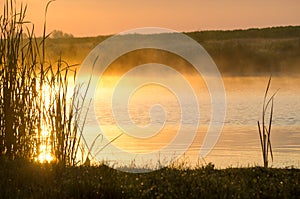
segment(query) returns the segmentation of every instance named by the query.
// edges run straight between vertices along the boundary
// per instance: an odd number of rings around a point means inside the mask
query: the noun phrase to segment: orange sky
[[[288,0],[290,1],[279,0],[210,0],[147,0],[55,0],[49,8],[47,19],[47,27],[49,32],[55,29],[70,33],[76,36],[92,36],[117,33],[123,31],[134,28],[149,26],[161,27],[173,29],[179,31],[187,31],[217,29],[231,29],[290,25],[300,25],[300,0]],[[27,19],[35,23],[37,35],[41,34],[42,25],[44,18],[44,8],[48,0],[22,0],[28,3],[28,8]],[[4,0],[0,0],[2,6]]]

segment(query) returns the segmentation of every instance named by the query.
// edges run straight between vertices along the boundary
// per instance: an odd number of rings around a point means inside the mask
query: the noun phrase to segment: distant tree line
[[[260,28],[253,28],[244,30],[240,29],[236,30],[227,30],[223,31],[223,30],[204,31],[200,31],[185,33],[188,35],[199,42],[207,40],[221,40],[232,39],[259,38],[271,39],[272,38],[276,39],[281,38],[289,38],[300,37],[300,26],[286,26],[282,27],[278,27]]]
[[[205,31],[184,33],[186,34],[201,44],[214,60],[218,67],[222,75],[268,75],[271,73],[274,75],[300,75],[300,26],[289,26],[285,27],[277,27],[257,29],[221,31]],[[92,37],[65,39],[56,39],[48,40],[47,45],[50,58],[62,55],[68,62],[80,64],[93,48],[107,38],[107,36],[99,36],[97,37]],[[114,67],[111,67],[110,73],[121,73],[135,65],[145,63],[148,61],[162,63],[173,66],[182,72],[192,73],[196,71],[191,70],[191,66],[183,60],[177,59],[172,55],[165,52],[150,50],[143,50],[143,52],[139,51],[124,55],[114,62]],[[138,40],[148,36],[146,35],[131,35]],[[177,43],[180,48],[183,44]],[[165,38],[168,39],[168,34]]]
[[[54,30],[51,34],[51,38],[74,38],[74,36],[73,35],[68,33],[64,33],[63,31],[59,30]]]

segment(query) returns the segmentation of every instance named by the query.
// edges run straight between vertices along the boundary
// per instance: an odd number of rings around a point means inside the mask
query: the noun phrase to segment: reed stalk
[[[80,86],[72,88],[69,86],[71,79],[75,80],[76,74],[76,65],[70,65],[59,58],[55,64],[46,61],[47,59],[46,42],[49,36],[46,33],[46,22],[44,25],[44,32],[42,38],[35,37],[33,25],[31,29],[27,26],[30,22],[25,21],[27,6],[22,4],[18,12],[14,1],[5,0],[3,13],[0,17],[0,158],[13,159],[21,158],[33,160],[38,160],[39,156],[46,151],[52,156],[54,160],[65,165],[76,165],[78,162],[77,157],[82,138],[83,124],[86,117],[82,108],[86,96],[80,96],[79,92]],[[52,1],[47,4],[45,12],[46,15],[49,6]]]
[[[273,162],[273,154],[271,140],[271,133],[273,117],[274,102],[274,98],[277,92],[276,92],[268,98],[268,94],[271,82],[271,77],[270,75],[266,89],[263,102],[262,115],[262,123],[260,123],[258,119],[257,123],[258,125],[258,130],[262,152],[264,167],[267,168],[269,163],[269,154]],[[269,109],[270,114],[268,123],[266,120],[268,111]]]

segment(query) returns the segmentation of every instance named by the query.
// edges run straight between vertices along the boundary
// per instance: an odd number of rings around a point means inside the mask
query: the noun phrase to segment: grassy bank
[[[230,168],[222,170],[217,170],[210,164],[205,167],[201,167],[194,169],[185,169],[167,168],[153,172],[144,174],[136,174],[126,173],[111,169],[105,166],[93,167],[60,167],[56,165],[30,163],[18,160],[14,161],[2,161],[0,165],[0,190],[1,198],[104,198],[207,198],[298,198],[300,194],[300,169],[265,169],[260,167],[244,168]]]

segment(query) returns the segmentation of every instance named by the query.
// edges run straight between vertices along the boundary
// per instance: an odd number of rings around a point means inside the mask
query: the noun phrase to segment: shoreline
[[[2,161],[0,163],[0,175],[1,179],[0,186],[2,198],[52,198],[56,197],[63,198],[168,198],[180,198],[184,197],[193,198],[226,198],[230,197],[239,198],[271,198],[297,198],[300,193],[300,169],[291,168],[281,169],[257,167],[239,168],[215,169],[213,164],[210,163],[205,166],[193,169],[187,169],[165,168],[153,172],[142,174],[136,174],[123,172],[112,169],[106,166],[93,166],[67,167],[51,164],[43,164],[31,163],[18,160],[14,161]]]

